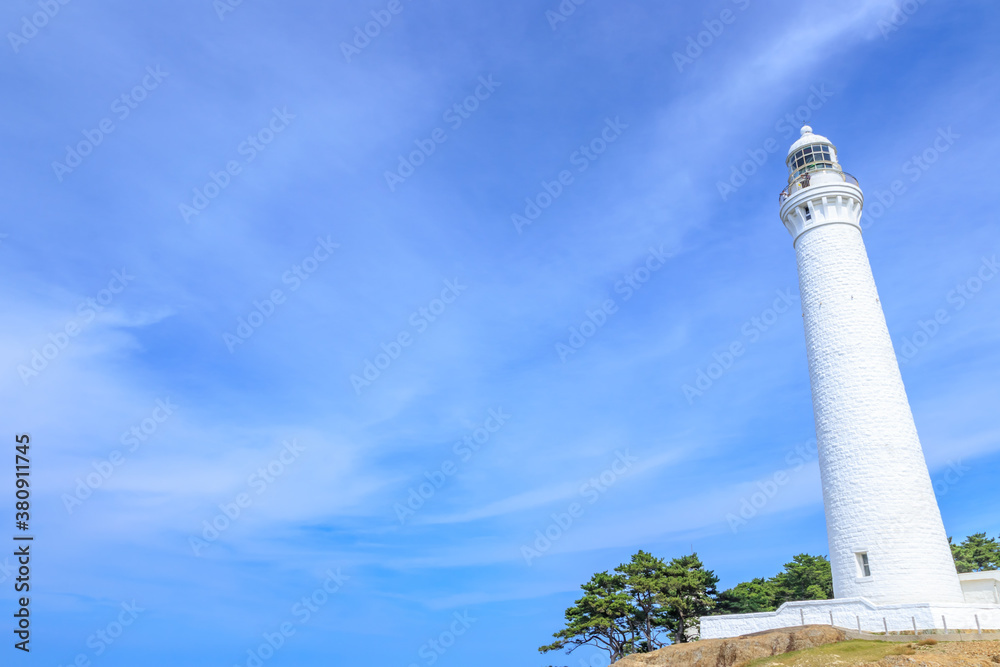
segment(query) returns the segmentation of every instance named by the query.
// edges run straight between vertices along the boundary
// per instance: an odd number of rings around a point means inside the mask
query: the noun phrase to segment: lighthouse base
[[[847,598],[843,599],[792,602],[785,603],[775,612],[710,616],[700,618],[700,639],[717,639],[735,637],[763,631],[806,625],[828,625],[875,634],[904,635],[955,633],[994,633],[1000,631],[1000,604],[977,603],[953,604],[920,603],[916,604],[876,605],[864,598]]]

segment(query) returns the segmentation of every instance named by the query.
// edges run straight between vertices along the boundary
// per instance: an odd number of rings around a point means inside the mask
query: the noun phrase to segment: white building
[[[980,573],[958,577],[862,238],[861,219],[864,197],[857,180],[842,170],[834,145],[807,126],[788,152],[789,186],[780,194],[780,217],[793,239],[798,266],[835,600],[788,603],[774,613],[705,617],[700,624],[702,638],[717,638],[806,623],[828,623],[875,632],[941,629],[1000,629],[1000,573]]]

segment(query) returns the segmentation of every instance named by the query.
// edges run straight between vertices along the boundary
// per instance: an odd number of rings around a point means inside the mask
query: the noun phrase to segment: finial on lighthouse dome
[[[801,135],[804,136],[808,134],[811,134],[813,129],[812,127],[808,125],[804,125],[801,129]]]

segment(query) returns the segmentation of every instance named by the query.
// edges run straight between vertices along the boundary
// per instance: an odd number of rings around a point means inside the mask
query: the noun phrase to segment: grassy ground
[[[886,642],[854,640],[786,654],[781,656],[760,659],[750,663],[749,667],[826,667],[833,664],[851,665],[876,662],[890,655],[912,655],[927,650],[931,647],[905,644],[895,644]]]

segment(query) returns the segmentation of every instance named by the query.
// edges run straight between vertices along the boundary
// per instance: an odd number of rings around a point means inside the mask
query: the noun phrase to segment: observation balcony
[[[779,204],[783,204],[787,199],[802,190],[814,186],[823,185],[841,181],[854,185],[860,188],[860,184],[856,178],[850,174],[841,171],[829,170],[824,169],[808,173],[801,176],[792,182],[789,186],[779,193]]]

